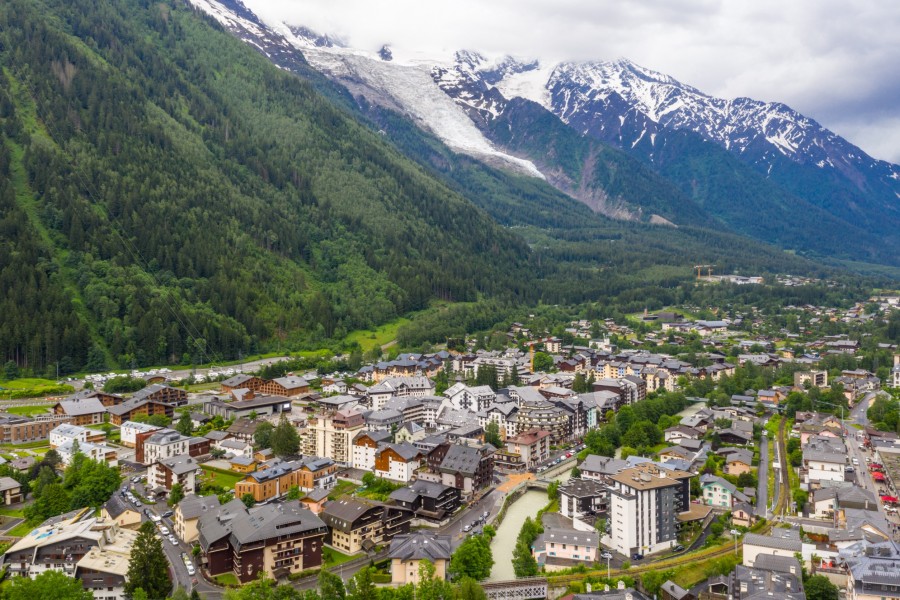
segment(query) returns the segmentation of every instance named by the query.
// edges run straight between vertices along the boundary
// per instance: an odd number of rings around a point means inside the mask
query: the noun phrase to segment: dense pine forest
[[[61,371],[231,358],[273,347],[343,338],[351,330],[373,326],[440,300],[459,303],[488,300],[498,306],[595,301],[624,295],[635,300],[689,281],[694,262],[715,262],[723,269],[828,273],[824,267],[733,235],[694,227],[673,228],[611,222],[541,182],[498,171],[454,154],[399,115],[374,108],[351,107],[294,74],[279,69],[179,1],[99,0],[10,0],[0,5],[0,358],[41,373],[61,364]]]

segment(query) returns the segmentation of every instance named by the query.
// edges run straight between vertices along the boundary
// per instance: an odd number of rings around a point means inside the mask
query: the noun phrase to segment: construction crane
[[[712,269],[717,265],[695,265],[693,268],[697,270],[697,280],[699,281],[702,275],[702,269],[707,269],[707,277],[710,277],[712,273]]]

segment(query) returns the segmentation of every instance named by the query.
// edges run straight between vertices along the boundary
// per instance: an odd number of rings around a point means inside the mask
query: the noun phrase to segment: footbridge
[[[545,599],[548,595],[548,583],[546,578],[523,578],[512,580],[482,583],[482,588],[489,600],[528,600]]]

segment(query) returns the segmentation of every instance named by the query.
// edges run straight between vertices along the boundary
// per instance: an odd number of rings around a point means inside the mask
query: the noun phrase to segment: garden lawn
[[[323,568],[327,568],[347,562],[357,557],[352,555],[348,555],[338,551],[330,547],[324,547],[322,550],[323,563]]]
[[[244,478],[246,475],[244,474],[222,470],[204,466],[200,466],[204,473],[204,481],[226,489],[234,489],[236,483]]]
[[[241,584],[233,573],[224,573],[214,577],[214,579],[219,585],[226,586],[232,586],[237,587]]]
[[[355,483],[347,480],[338,480],[334,488],[333,487],[328,496],[329,500],[334,500],[339,498],[344,495],[352,493],[359,486]]]

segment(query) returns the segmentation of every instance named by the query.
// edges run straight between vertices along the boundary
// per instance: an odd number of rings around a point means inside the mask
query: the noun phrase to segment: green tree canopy
[[[146,520],[141,526],[132,548],[125,588],[126,594],[131,594],[139,588],[145,591],[149,600],[155,600],[165,598],[172,585],[169,579],[168,562],[164,553],[161,540],[157,537],[153,523]]]
[[[839,590],[828,578],[823,575],[813,575],[807,579],[804,584],[807,600],[838,600],[839,596]]]
[[[93,600],[93,593],[83,588],[82,580],[65,575],[62,571],[50,570],[42,573],[33,580],[27,577],[14,577],[3,590],[2,596],[3,600]]]
[[[464,540],[453,554],[450,563],[449,571],[456,578],[467,577],[477,580],[486,579],[490,574],[494,561],[488,538],[482,535],[475,535]]]
[[[296,455],[299,450],[300,440],[296,429],[283,415],[271,435],[271,449],[276,456],[283,457]]]
[[[257,425],[257,428],[254,434],[254,442],[258,449],[266,449],[271,447],[271,437],[275,428],[269,421],[263,421]]]

